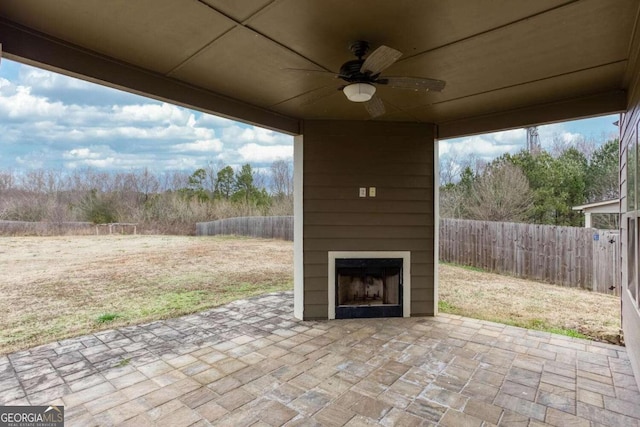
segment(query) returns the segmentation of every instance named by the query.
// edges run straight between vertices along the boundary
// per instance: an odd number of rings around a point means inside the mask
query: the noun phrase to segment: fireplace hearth
[[[397,317],[403,317],[403,294],[402,278],[403,258],[335,258],[335,319],[352,318]]]

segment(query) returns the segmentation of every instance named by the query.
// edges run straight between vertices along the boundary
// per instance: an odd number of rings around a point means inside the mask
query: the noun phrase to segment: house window
[[[636,302],[636,306],[640,308],[640,249],[639,251],[640,243],[640,228],[639,217],[636,217],[636,222],[635,247],[635,255],[636,257],[633,261],[635,273],[634,279],[630,289],[631,294],[633,298],[631,299]]]
[[[635,211],[637,208],[636,180],[637,176],[637,146],[636,135],[632,135],[628,144],[627,157],[627,175],[626,179],[627,183],[627,212]]]
[[[627,255],[628,263],[628,288],[633,300],[637,301],[637,256],[636,243],[637,239],[636,220],[635,218],[629,218],[628,225],[628,243],[627,247],[628,251]]]

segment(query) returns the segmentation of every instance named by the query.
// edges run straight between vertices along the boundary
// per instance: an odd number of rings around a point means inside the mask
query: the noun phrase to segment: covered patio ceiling
[[[441,138],[626,110],[628,84],[639,52],[639,0],[604,1],[600,0],[419,1],[257,0],[112,0],[0,1],[0,41],[5,57],[205,111],[293,134],[301,133],[301,119],[371,120],[362,105],[348,101],[338,89],[343,81],[317,73],[292,72],[288,68],[337,72],[343,63],[354,58],[348,48],[352,41],[367,40],[373,49],[384,44],[404,54],[384,75],[425,77],[447,81],[441,93],[379,87],[378,92],[386,107],[386,114],[375,120],[436,123]]]

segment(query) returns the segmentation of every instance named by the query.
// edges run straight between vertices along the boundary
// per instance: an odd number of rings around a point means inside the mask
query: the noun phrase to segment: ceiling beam
[[[4,57],[96,83],[220,116],[294,135],[300,132],[299,120],[286,116],[199,88],[185,84],[174,79],[117,61],[113,59],[34,31],[7,20],[0,19],[0,43],[2,43]]]
[[[626,111],[627,105],[627,92],[623,90],[614,90],[608,92],[577,98],[504,111],[473,117],[438,123],[437,139],[445,139],[518,128],[541,124],[585,118],[608,114],[620,113]]]

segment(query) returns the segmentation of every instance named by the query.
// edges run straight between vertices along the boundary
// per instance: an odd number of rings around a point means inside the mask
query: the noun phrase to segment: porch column
[[[584,212],[585,218],[585,228],[590,228],[592,227],[591,214],[590,212],[586,211]]]
[[[294,137],[294,317],[300,319],[304,319],[304,277],[303,226],[304,221],[303,212],[303,162],[303,135],[298,135]]]

